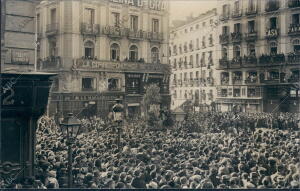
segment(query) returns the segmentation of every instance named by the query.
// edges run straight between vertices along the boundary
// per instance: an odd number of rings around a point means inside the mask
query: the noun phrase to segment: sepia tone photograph
[[[10,189],[209,189],[300,189],[300,0],[1,0],[1,65],[0,82],[1,86],[0,151],[0,191]]]

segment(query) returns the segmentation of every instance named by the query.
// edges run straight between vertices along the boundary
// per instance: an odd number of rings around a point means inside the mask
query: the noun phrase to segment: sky
[[[194,17],[195,17],[202,13],[204,13],[209,10],[217,7],[217,0],[170,0],[170,22],[171,22],[174,20],[185,20],[186,17],[191,15],[192,13]]]

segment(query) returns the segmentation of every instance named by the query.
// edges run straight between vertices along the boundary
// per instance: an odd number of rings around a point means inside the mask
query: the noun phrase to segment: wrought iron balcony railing
[[[252,15],[256,15],[258,12],[257,7],[254,6],[252,7],[247,8],[245,14],[248,16]]]
[[[279,5],[279,1],[276,0],[276,1],[267,2],[267,4],[265,10],[266,12],[270,12],[277,11],[278,10],[280,6]]]
[[[277,54],[275,55],[263,55],[259,57],[259,65],[265,65],[280,64],[285,63],[285,58],[284,54]]]
[[[86,35],[99,35],[100,33],[100,28],[99,24],[93,24],[85,23],[81,23],[81,34]]]
[[[242,16],[242,10],[240,9],[236,10],[234,10],[232,14],[232,18],[238,18]]]
[[[229,13],[225,14],[221,14],[220,17],[220,21],[225,21],[229,19]]]
[[[139,40],[143,39],[145,35],[145,32],[141,30],[136,30],[138,31],[133,30],[129,30],[128,34],[128,38],[130,39]],[[174,55],[177,55],[177,52],[174,52]]]
[[[249,78],[245,80],[245,84],[253,84],[257,83],[258,79],[257,81],[257,78],[251,79]]]
[[[258,36],[257,32],[255,31],[250,32],[246,33],[244,38],[245,38],[246,41],[253,41],[257,40]]]
[[[231,33],[231,38],[232,42],[236,42],[235,43],[243,41],[242,40],[242,33],[238,32],[235,32]]]
[[[163,41],[163,33],[153,32],[148,32],[148,38],[151,42],[152,41],[158,42]]]
[[[230,40],[229,35],[230,34],[222,34],[219,36],[220,44],[228,44],[229,42],[229,38]]]
[[[299,35],[300,33],[300,24],[291,24],[289,28],[289,30],[288,34],[291,35]]]
[[[223,69],[228,68],[229,62],[230,61],[226,58],[223,58],[219,60],[219,65],[220,69]]]
[[[110,37],[114,37],[114,38],[118,37],[119,38],[126,35],[125,32],[124,28],[123,28],[116,26],[105,26],[103,29],[103,34],[108,35]]]
[[[300,7],[300,0],[289,0],[288,5],[289,8],[295,8]]]
[[[52,35],[56,35],[58,32],[58,23],[50,23],[52,24],[48,24],[46,27],[46,35],[48,36]]]

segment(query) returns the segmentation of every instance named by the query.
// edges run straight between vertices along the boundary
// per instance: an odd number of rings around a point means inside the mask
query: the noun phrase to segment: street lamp
[[[112,107],[113,117],[114,120],[117,124],[117,128],[118,134],[117,141],[118,149],[120,152],[120,147],[121,131],[121,125],[123,121],[123,118],[124,106],[121,104],[119,99],[116,100],[117,103]]]
[[[68,187],[71,188],[72,186],[72,146],[78,134],[81,127],[81,121],[74,117],[72,113],[68,113],[67,118],[66,116],[60,124],[61,130],[61,131],[64,137],[65,138],[67,139],[68,151]]]

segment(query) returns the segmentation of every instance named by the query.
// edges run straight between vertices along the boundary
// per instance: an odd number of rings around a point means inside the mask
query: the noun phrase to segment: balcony
[[[256,56],[244,56],[243,59],[243,65],[256,66],[257,62],[257,60]]]
[[[289,0],[288,5],[289,8],[296,8],[300,7],[300,0]]]
[[[235,57],[237,58],[233,58],[230,64],[230,68],[237,68],[241,67],[242,63],[242,58],[240,57]]]
[[[300,64],[300,55],[299,54],[291,53],[287,56],[287,60],[289,64]]]
[[[240,9],[238,10],[234,10],[232,14],[232,18],[238,18],[242,17],[242,10]]]
[[[242,41],[242,33],[238,32],[235,32],[231,33],[231,38],[232,42],[237,43]]]
[[[284,64],[285,62],[285,58],[284,54],[278,54],[274,55],[264,55],[260,56],[259,61],[259,65],[273,65]]]
[[[300,82],[300,77],[298,76],[290,76],[292,77],[288,79],[288,82],[291,83],[296,83]]]
[[[280,79],[278,78],[267,78],[269,79],[261,80],[261,83],[268,84],[279,84],[280,83]]]
[[[219,60],[219,68],[222,69],[227,69],[229,64],[229,60],[227,58],[223,58]]]
[[[266,32],[266,39],[270,39],[268,40],[272,39],[276,39],[279,35],[279,29],[277,28],[275,29],[268,29]]]
[[[58,23],[50,23],[52,24],[48,24],[46,27],[46,35],[48,36],[52,36],[57,34],[58,32]]]
[[[245,84],[256,84],[257,82],[257,78],[252,78],[254,79],[249,78],[245,80]]]
[[[246,33],[244,38],[245,38],[246,41],[253,41],[257,40],[258,36],[257,32],[255,31],[247,33]]]
[[[37,68],[42,71],[57,70],[61,68],[62,66],[61,61],[61,57],[57,56],[51,56],[46,58],[43,60],[38,61],[40,62],[40,66]]]
[[[250,7],[246,9],[246,13],[244,13],[248,16],[256,15],[258,13],[257,8],[253,6],[254,7]]]
[[[289,28],[289,30],[288,34],[292,36],[293,35],[300,35],[300,24],[291,24]]]
[[[91,35],[96,36],[100,34],[100,28],[99,24],[93,24],[85,23],[81,23],[81,34],[86,35]]]
[[[103,29],[103,34],[107,35],[112,38],[120,38],[125,35],[125,32],[123,28],[115,26],[105,26]]]
[[[240,79],[233,79],[232,82],[233,85],[242,85],[242,80]]]
[[[144,38],[144,34],[145,32],[141,30],[136,30],[138,31],[133,30],[129,30],[128,35],[128,39],[137,40],[142,40]],[[174,55],[177,55],[176,51],[175,53],[174,51]]]
[[[221,14],[220,17],[220,21],[225,21],[229,19],[229,13],[225,14]]]
[[[229,35],[227,34],[223,34],[219,36],[220,45],[221,44],[228,44],[229,42]]]
[[[279,1],[273,1],[272,3],[270,2],[267,3],[265,10],[266,12],[270,12],[277,11],[279,8]]]
[[[155,42],[159,42],[163,41],[163,33],[153,32],[148,32],[148,37],[149,41]]]
[[[214,84],[214,78],[210,77],[207,78],[207,83],[209,86],[213,86]]]

